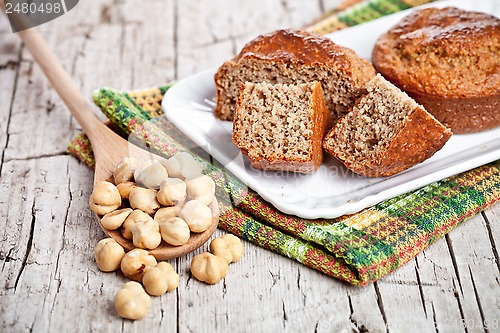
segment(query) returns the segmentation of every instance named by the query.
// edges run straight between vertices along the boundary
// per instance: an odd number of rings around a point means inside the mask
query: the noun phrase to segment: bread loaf
[[[390,81],[405,91],[439,120],[456,134],[481,131],[487,129],[500,126],[500,20],[493,16],[482,13],[468,11],[451,7],[445,8],[428,8],[414,12],[406,17],[378,39],[372,53],[372,59],[376,69]]]
[[[337,45],[326,37],[302,31],[279,30],[272,33],[260,36],[247,44],[235,58],[224,63],[215,74],[215,79],[217,102],[214,112],[215,116],[224,120],[233,120],[234,113],[241,83],[248,82],[257,83],[261,82],[293,84],[317,81],[321,83],[324,92],[326,105],[330,112],[332,123],[345,114],[362,92],[365,84],[375,75],[375,71],[371,63],[359,57],[350,49]]]

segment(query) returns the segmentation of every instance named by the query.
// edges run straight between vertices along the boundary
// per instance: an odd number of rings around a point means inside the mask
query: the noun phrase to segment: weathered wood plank
[[[1,310],[1,326],[8,331],[25,331],[33,329],[37,331],[111,331],[124,324],[124,329],[135,330],[139,325],[126,322],[117,317],[112,306],[112,299],[125,280],[121,275],[100,273],[93,261],[93,245],[104,236],[88,208],[88,197],[91,191],[92,173],[87,168],[63,153],[68,142],[77,130],[69,114],[49,87],[41,72],[32,64],[30,55],[24,52],[16,98],[12,106],[13,114],[9,130],[10,139],[7,146],[3,167],[1,204],[2,220],[9,224],[2,229],[2,275],[6,288],[1,297],[10,306]],[[85,24],[68,15],[55,22],[40,29],[65,66],[87,94],[97,87],[105,85],[126,88],[131,88],[133,73],[128,75],[129,82],[122,83],[123,76],[117,75],[125,62],[129,74],[130,65],[140,63],[141,59],[132,57],[131,49],[136,47],[146,49],[143,44],[149,41],[139,39],[139,45],[123,36],[124,28],[130,27],[124,23],[98,25],[103,9],[87,2],[85,10],[92,14],[85,17]],[[149,317],[140,327],[148,323],[156,325],[162,313],[176,314],[176,293],[155,299]],[[163,82],[164,76],[154,76],[139,67],[135,76],[138,84]],[[150,67],[150,56],[162,61],[171,56],[154,56],[164,51],[152,45],[153,54],[141,55]],[[108,51],[109,37],[114,37],[130,44],[121,49],[113,42]],[[2,98],[2,112],[10,110],[10,105],[4,106]],[[177,327],[164,320],[173,331]],[[112,7],[111,0],[102,5]],[[122,62],[117,61],[123,52]],[[8,88],[1,92],[8,95]],[[153,10],[143,6],[143,10]],[[155,75],[161,72],[152,70]],[[134,12],[127,11],[131,17]]]

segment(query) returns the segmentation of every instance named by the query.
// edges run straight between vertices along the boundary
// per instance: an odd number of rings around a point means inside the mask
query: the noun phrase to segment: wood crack
[[[186,287],[187,289],[192,278],[192,276],[191,272],[189,272],[188,279],[186,281]]]
[[[68,183],[67,187],[68,191],[68,195],[69,199],[65,214],[62,232],[61,239],[62,237],[62,242],[61,247],[58,252],[56,260],[55,270],[54,271],[56,275],[59,271],[59,266],[61,254],[64,250],[65,249],[66,237],[66,227],[69,219],[69,215],[72,204],[73,198],[71,190],[71,180],[69,172],[69,164],[67,164],[66,171],[66,178],[68,179]],[[54,279],[56,279],[55,276]]]
[[[302,296],[302,301],[304,308],[306,305],[307,296],[306,293],[302,290],[300,281],[301,279],[301,267],[298,267],[297,270],[297,279],[296,281],[297,287]]]
[[[272,284],[270,288],[270,292],[275,286],[280,278],[280,269],[278,269],[278,273],[277,274],[273,274],[273,273],[270,269],[269,272],[270,273],[272,280]]]
[[[54,314],[54,308],[57,304],[56,300],[57,300],[62,282],[61,278],[56,278],[57,274],[60,274],[59,268],[60,264],[61,255],[65,249],[66,237],[66,227],[69,220],[69,215],[73,200],[73,196],[71,190],[71,179],[70,175],[69,164],[66,164],[66,178],[68,179],[68,183],[67,187],[69,200],[68,203],[65,214],[62,233],[62,243],[61,247],[58,252],[56,260],[53,279],[56,280],[57,286],[57,292],[55,293],[50,312],[51,318]],[[50,328],[50,322],[49,325]]]
[[[433,316],[433,320],[435,331],[437,333],[439,333],[439,331],[437,323],[437,318],[435,308],[433,303],[431,303],[431,307]]]
[[[377,302],[378,307],[383,319],[384,324],[386,328],[386,332],[388,333],[389,331],[389,327],[386,314],[385,311],[382,298],[378,285],[377,281],[376,281],[374,282],[373,283],[373,287],[374,286],[376,294]]]
[[[9,110],[6,123],[5,134],[6,138],[4,148],[3,146],[2,153],[0,163],[0,176],[1,176],[4,164],[5,152],[9,144],[10,137],[9,132],[12,116],[14,103],[17,90],[18,80],[19,82],[20,67],[22,66],[17,66],[13,84],[13,89],[11,97]],[[17,62],[20,63],[22,59],[22,54],[24,47],[23,43],[20,48],[18,53]]]
[[[19,66],[20,65],[20,61],[16,61],[10,60],[5,63],[1,64],[0,65],[0,70],[13,69]]]
[[[123,59],[125,51],[126,37],[127,37],[126,30],[126,22],[122,22],[120,25],[120,29],[121,35],[120,33],[119,48],[120,64],[123,65],[124,59]]]
[[[500,272],[500,262],[499,255],[493,235],[491,228],[490,222],[487,216],[483,210],[481,214],[485,221],[485,225],[487,230],[490,243],[491,247],[495,260],[496,265],[499,272]]]
[[[283,317],[282,315],[283,321],[283,327],[284,329],[286,325],[286,321],[288,320],[288,318],[286,310],[285,302],[282,299],[282,307]]]
[[[0,260],[3,260],[2,268],[2,272],[5,268],[5,264],[10,262],[13,261],[20,260],[17,258],[12,257],[12,252],[14,249],[15,248],[11,247],[6,255],[3,258],[0,254]]]
[[[460,278],[459,269],[458,271],[458,266],[452,245],[452,242],[448,234],[446,234],[445,237],[446,243],[449,251],[457,281],[458,282],[461,294],[463,295],[463,290]]]
[[[33,200],[33,202],[31,210],[32,218],[31,217],[30,231],[25,253],[21,264],[21,267],[17,275],[14,286],[14,290],[16,291],[19,282],[22,274],[24,271],[27,265],[27,261],[32,249],[33,244],[34,230],[36,222],[36,211],[35,206],[36,200]]]
[[[61,152],[50,153],[24,157],[18,158],[11,158],[7,159],[2,163],[5,163],[13,161],[27,161],[41,159],[57,157],[70,155],[67,151],[59,151]]]
[[[288,22],[289,22],[288,25],[290,26],[292,21],[290,16],[291,10],[289,9],[288,2],[285,0],[281,0],[281,7],[282,7]]]
[[[355,327],[357,331],[355,332],[364,333],[370,332],[369,331],[365,326],[364,324],[359,325],[359,324],[355,318],[354,317],[354,311],[351,298],[350,295],[347,295],[348,299],[349,309],[350,311],[349,320]]]
[[[453,279],[454,295],[458,305],[461,318],[461,322],[464,323],[465,321],[465,319],[463,307],[460,300],[460,296],[458,292],[456,290],[455,279]],[[468,332],[466,325],[462,325],[465,330],[465,332]]]
[[[224,300],[226,293],[227,295],[227,287],[226,280],[224,277],[223,281],[222,290],[222,297]]]
[[[468,267],[470,276],[474,293],[477,305],[478,305],[479,312],[481,317],[482,323],[486,323],[484,312],[482,306],[480,299],[479,293],[478,293],[476,285],[472,271],[469,265]],[[482,325],[485,332],[487,333],[490,331],[483,325]]]
[[[425,303],[425,299],[424,295],[423,288],[421,281],[419,269],[418,261],[417,257],[415,257],[415,261],[416,265],[415,270],[416,276],[419,292],[420,298],[422,303],[422,307],[426,318],[427,318],[427,312]]]

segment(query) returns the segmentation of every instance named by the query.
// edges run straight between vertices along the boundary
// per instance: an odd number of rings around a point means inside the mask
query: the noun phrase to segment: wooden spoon
[[[123,157],[134,157],[141,161],[159,158],[153,154],[137,147],[120,137],[99,120],[88,101],[83,97],[56,57],[36,30],[31,28],[18,33],[35,60],[40,66],[52,85],[83,129],[91,143],[96,163],[94,179],[94,184],[106,180],[112,179],[112,172]],[[192,233],[188,242],[184,245],[176,247],[168,245],[163,240],[159,248],[148,251],[159,260],[169,259],[181,256],[190,252],[204,244],[212,235],[217,227],[219,214],[217,202],[215,198],[211,205],[213,214],[212,225],[203,233]],[[128,251],[135,247],[131,241],[124,238],[119,231],[110,231],[102,227],[99,216],[97,216],[100,225],[106,235],[113,238]]]

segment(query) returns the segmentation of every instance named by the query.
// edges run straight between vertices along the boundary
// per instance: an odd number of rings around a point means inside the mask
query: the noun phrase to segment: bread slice
[[[243,154],[247,155],[252,166],[257,169],[289,171],[303,173],[309,173],[315,171],[323,162],[322,140],[326,131],[326,124],[328,120],[328,110],[325,104],[321,84],[317,82],[292,85],[283,84],[253,83],[247,82],[242,84],[234,118],[232,139],[235,145],[240,148]]]
[[[361,97],[355,104],[352,110],[335,125],[324,139],[323,146],[325,150],[336,157],[348,168],[354,172],[365,176],[372,177],[390,176],[409,168],[429,158],[445,144],[452,134],[450,130],[443,125],[405,93],[378,74],[367,85],[367,94]]]
[[[326,37],[303,31],[279,30],[268,34],[259,36],[247,44],[235,58],[224,63],[214,76],[216,86],[217,104],[214,110],[215,116],[223,120],[233,120],[234,113],[241,83],[248,82],[258,83],[263,82],[292,84],[319,81],[323,88],[325,101],[333,123],[348,111],[355,101],[362,94],[364,85],[375,76],[375,70],[371,63],[356,55],[354,51],[336,44]]]

